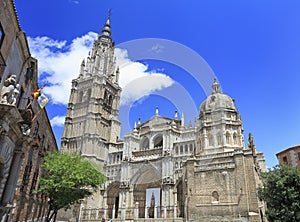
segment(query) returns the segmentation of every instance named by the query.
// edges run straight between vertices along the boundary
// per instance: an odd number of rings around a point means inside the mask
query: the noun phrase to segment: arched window
[[[219,195],[217,191],[213,191],[212,194],[212,202],[215,203],[219,202]]]
[[[161,148],[163,145],[163,138],[160,134],[159,136],[156,136],[154,140],[154,148]]]
[[[234,145],[238,145],[238,138],[236,133],[233,134],[233,139]]]
[[[226,144],[231,144],[230,134],[227,130],[226,135]]]
[[[149,139],[146,137],[145,136],[142,140],[140,147],[140,150],[145,150],[149,149]]]
[[[180,149],[180,154],[183,154],[183,146],[181,144]]]
[[[188,145],[185,145],[185,153],[188,153]]]
[[[178,154],[178,146],[176,146],[175,149],[175,153]]]

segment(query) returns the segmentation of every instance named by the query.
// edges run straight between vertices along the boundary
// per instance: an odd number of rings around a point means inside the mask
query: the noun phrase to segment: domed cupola
[[[243,147],[243,135],[242,122],[239,114],[235,106],[233,99],[229,96],[222,93],[220,85],[215,78],[212,87],[212,93],[208,97],[201,105],[199,111],[199,119],[197,133],[197,144],[199,152],[203,151],[210,152],[219,152],[222,150],[230,148]]]
[[[233,99],[229,96],[225,94],[223,94],[221,90],[220,86],[215,77],[212,87],[212,93],[201,105],[199,111],[199,119],[204,113],[224,109],[229,110],[236,111],[236,110]]]

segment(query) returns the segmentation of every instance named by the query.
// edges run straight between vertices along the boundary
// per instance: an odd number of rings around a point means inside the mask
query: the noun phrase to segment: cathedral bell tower
[[[107,160],[109,145],[116,143],[120,135],[120,123],[118,119],[121,89],[119,85],[119,70],[116,66],[116,59],[114,55],[114,43],[111,36],[110,14],[102,30],[94,44],[91,52],[89,52],[88,57],[82,63],[80,67],[80,72],[78,78],[72,80],[72,86],[65,122],[63,135],[61,141],[61,150],[64,152],[77,152],[84,156],[102,164]]]

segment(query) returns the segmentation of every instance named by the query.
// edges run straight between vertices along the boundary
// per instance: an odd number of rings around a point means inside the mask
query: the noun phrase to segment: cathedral
[[[232,98],[221,91],[220,85],[215,78],[211,93],[201,104],[195,126],[185,126],[183,113],[175,113],[174,118],[160,116],[157,106],[152,118],[144,122],[138,121],[135,125],[133,131],[120,138],[121,123],[118,119],[121,93],[119,82],[120,71],[116,64],[116,59],[114,55],[114,44],[111,31],[110,18],[108,18],[91,51],[81,65],[78,78],[73,80],[61,144],[61,152],[77,152],[99,165],[108,179],[92,197],[82,201],[78,209],[72,211],[73,217],[82,221],[99,221],[103,218],[115,221],[190,221],[213,222],[225,221],[248,222],[257,222],[266,221],[264,203],[260,202],[257,196],[257,188],[260,183],[260,173],[265,170],[265,162],[262,152],[257,152],[251,133],[246,146],[244,139],[242,121]]]

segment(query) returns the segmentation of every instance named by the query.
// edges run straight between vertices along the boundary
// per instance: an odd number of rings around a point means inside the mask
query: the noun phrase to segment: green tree
[[[286,166],[276,166],[268,172],[262,174],[263,182],[262,186],[258,189],[258,195],[260,199],[266,202],[267,206],[266,216],[267,216],[269,222],[300,222],[300,168],[289,168]]]
[[[77,203],[82,199],[91,195],[105,181],[105,177],[91,162],[79,155],[66,153],[53,152],[47,155],[43,164],[42,163],[43,175],[39,182],[39,189],[35,192],[47,194],[49,201],[49,206],[46,221],[54,220],[55,221],[57,213],[59,209],[69,209],[73,204]]]

